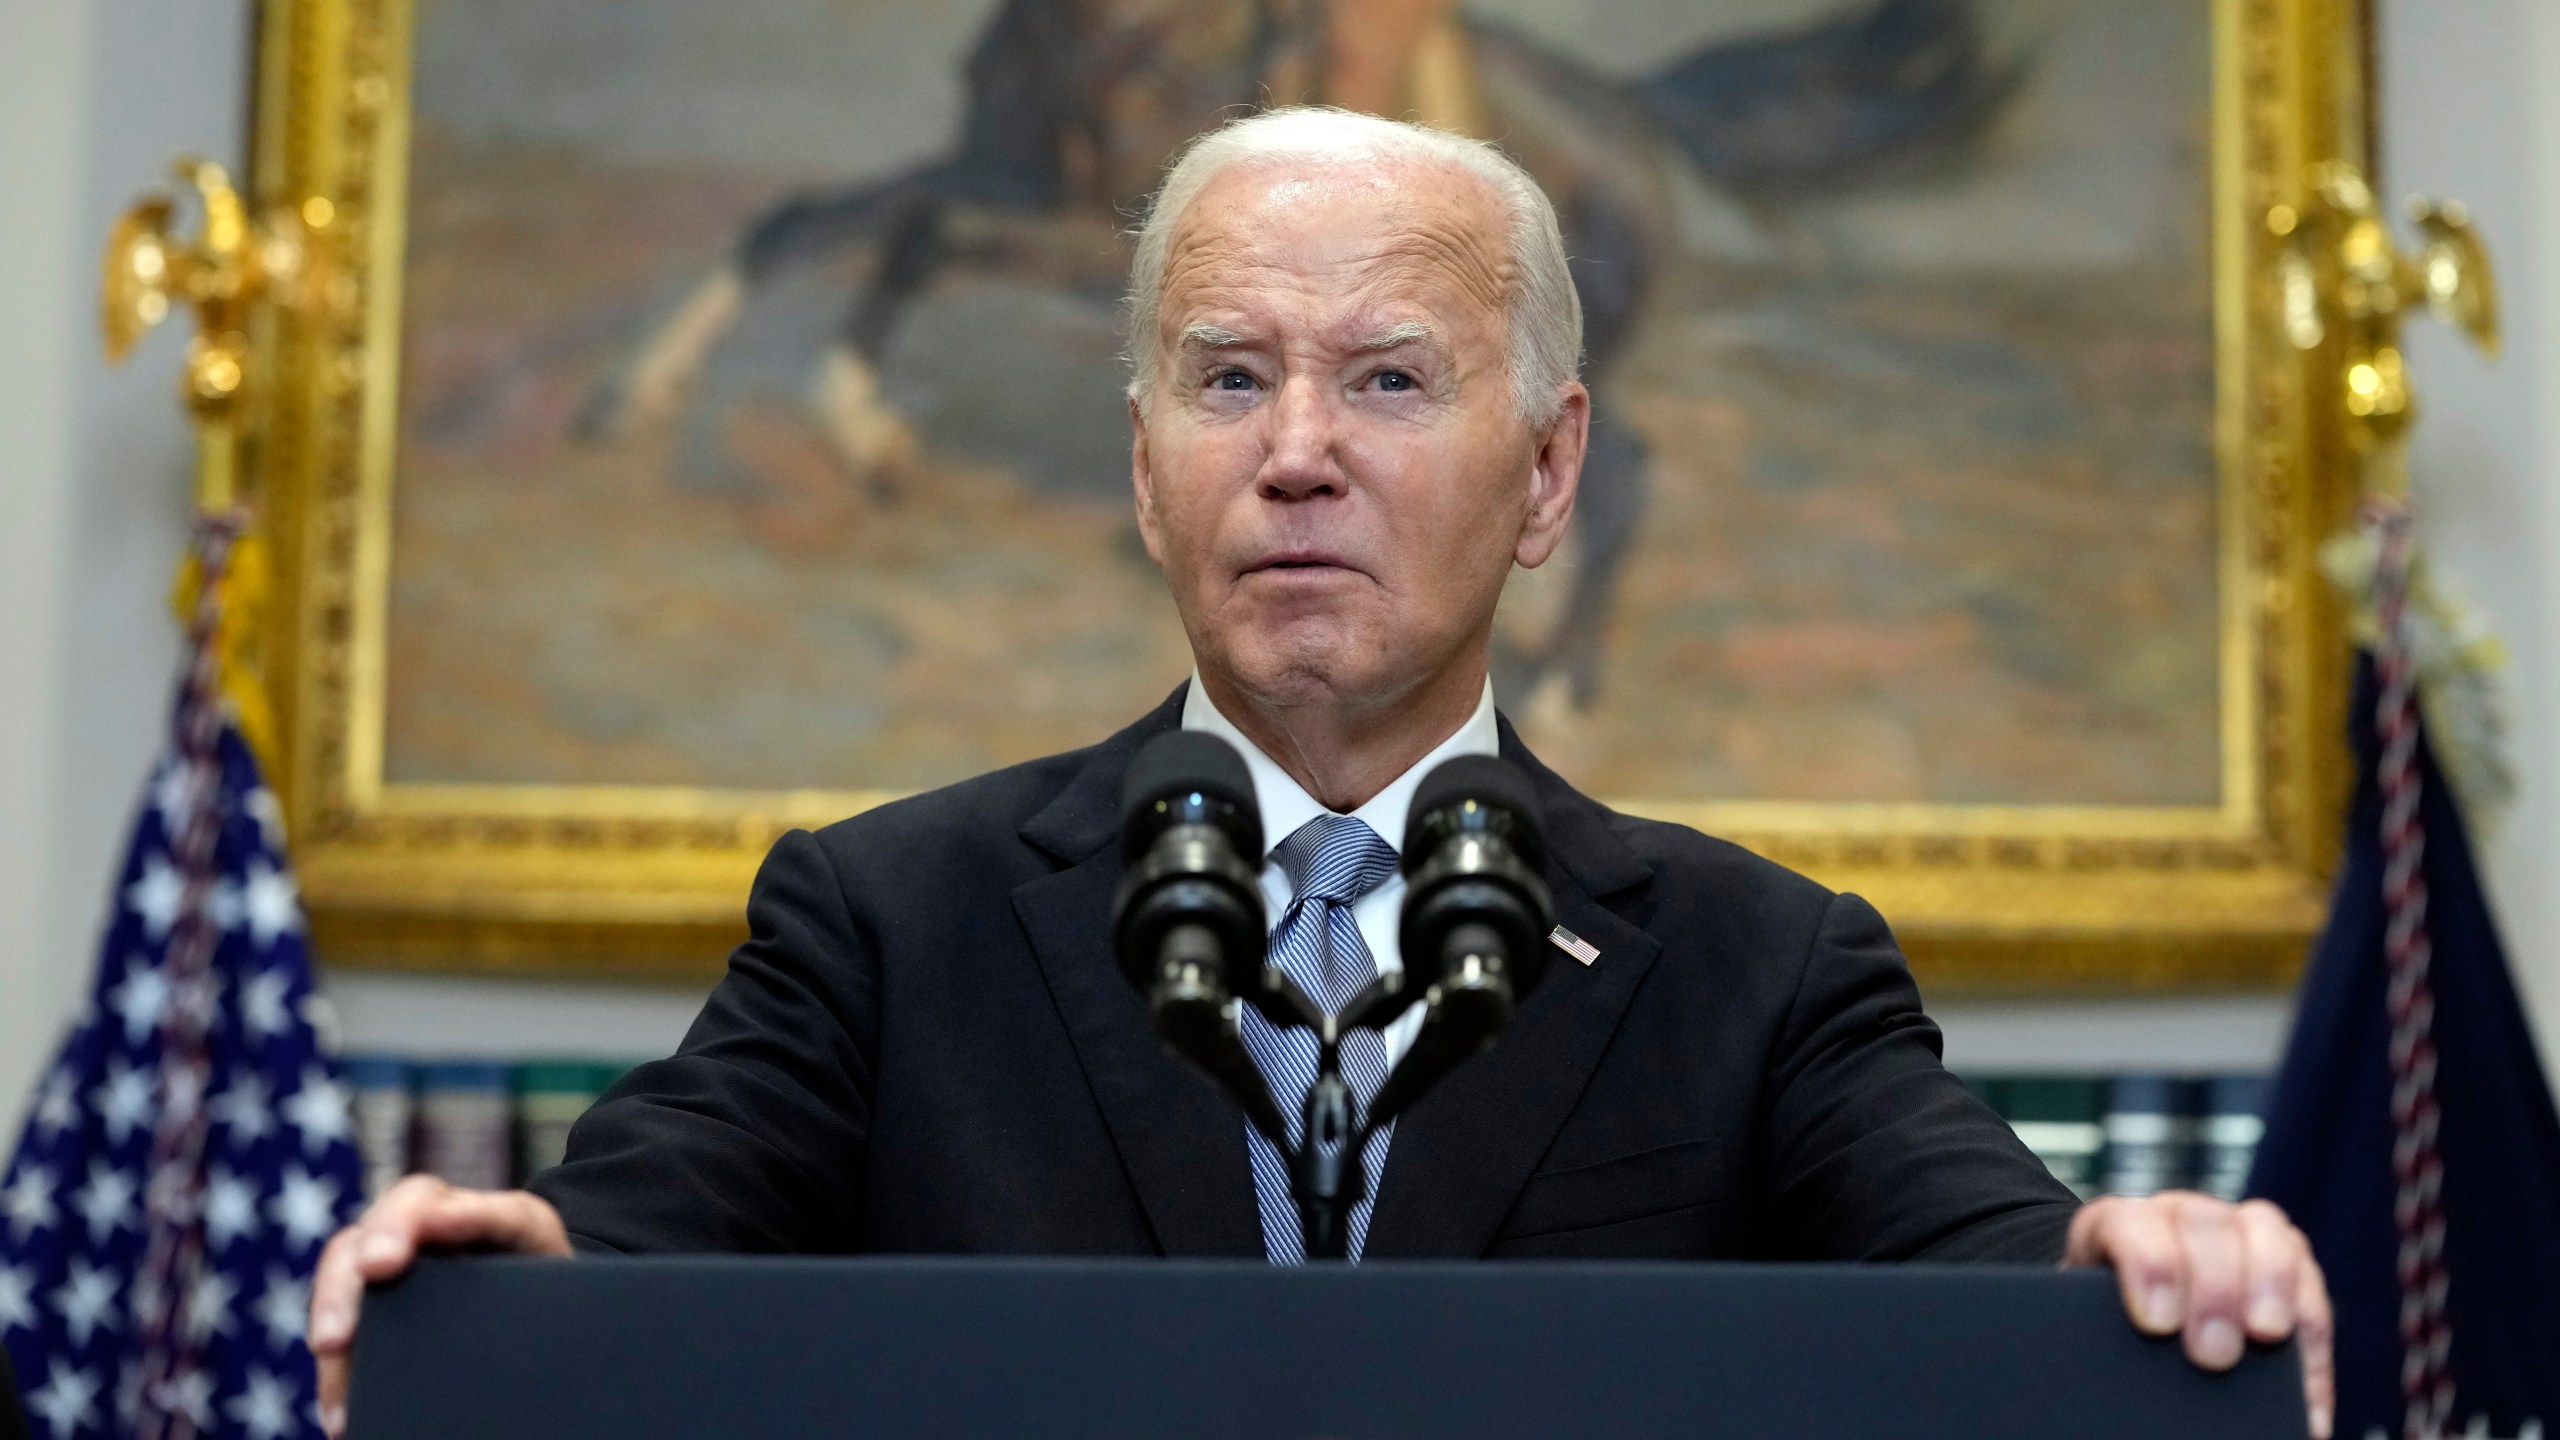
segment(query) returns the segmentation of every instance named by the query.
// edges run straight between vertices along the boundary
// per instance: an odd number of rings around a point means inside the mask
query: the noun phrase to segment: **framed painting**
[[[1180,142],[1243,106],[1309,99],[1412,116],[1503,143],[1558,199],[1586,306],[1597,435],[1568,552],[1505,597],[1494,678],[1504,707],[1550,764],[1612,804],[1723,834],[1880,905],[1935,988],[2262,986],[2288,977],[2318,919],[2341,793],[2342,623],[2312,564],[2348,504],[2339,436],[2280,331],[2270,207],[2295,201],[2308,163],[2363,156],[2362,21],[2351,0],[743,0],[715,7],[547,0],[268,0],[253,185],[308,218],[334,281],[261,342],[262,409],[241,460],[275,564],[262,641],[282,790],[322,953],[334,963],[696,974],[721,962],[757,861],[782,831],[1109,734],[1185,677],[1189,657],[1131,519],[1117,306],[1133,213]]]

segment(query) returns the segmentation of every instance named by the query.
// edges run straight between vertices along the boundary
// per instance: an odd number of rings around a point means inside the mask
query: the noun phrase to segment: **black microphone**
[[[1124,874],[1113,903],[1112,922],[1117,958],[1127,979],[1147,1001],[1159,1039],[1234,1095],[1257,1128],[1276,1138],[1286,1134],[1267,1084],[1244,1047],[1237,1026],[1236,979],[1259,991],[1267,942],[1264,903],[1258,877],[1263,831],[1249,771],[1233,746],[1211,734],[1178,730],[1159,735],[1140,749],[1125,778],[1121,808]]]
[[[1421,781],[1409,812],[1402,860],[1408,883],[1399,925],[1404,977],[1397,1000],[1427,999],[1429,1008],[1413,1043],[1373,1100],[1367,1117],[1373,1126],[1402,1110],[1451,1067],[1488,1047],[1546,971],[1551,897],[1543,877],[1545,853],[1534,789],[1524,773],[1494,756],[1462,756],[1443,763]]]

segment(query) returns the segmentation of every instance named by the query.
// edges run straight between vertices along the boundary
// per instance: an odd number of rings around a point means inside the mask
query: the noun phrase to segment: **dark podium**
[[[2110,1275],[1985,1267],[1383,1263],[1284,1270],[1245,1262],[693,1257],[638,1260],[435,1259],[368,1297],[355,1361],[350,1440],[749,1436],[1297,1440],[1701,1436],[1732,1440],[1898,1437],[2297,1440],[2304,1432],[2298,1363],[2290,1349],[2256,1351],[2220,1376],[2193,1370],[2172,1342],[2141,1338],[2124,1318]]]

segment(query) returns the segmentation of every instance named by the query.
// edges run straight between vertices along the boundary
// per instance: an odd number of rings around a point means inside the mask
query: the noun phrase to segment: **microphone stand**
[[[1350,1212],[1365,1193],[1365,1167],[1361,1160],[1374,1126],[1340,1071],[1340,1034],[1330,1014],[1319,1031],[1318,1075],[1307,1094],[1302,1110],[1302,1142],[1291,1156],[1292,1188],[1299,1207],[1306,1257],[1311,1260],[1346,1259],[1348,1254]]]
[[[1483,926],[1462,926],[1450,936],[1450,956],[1439,981],[1417,994],[1402,975],[1372,979],[1340,1012],[1325,1011],[1277,965],[1263,968],[1260,990],[1242,997],[1277,1026],[1311,1028],[1318,1039],[1317,1076],[1302,1102],[1299,1143],[1291,1144],[1265,1076],[1251,1062],[1233,1063],[1242,1052],[1240,1037],[1211,1048],[1197,1028],[1175,1033],[1161,1004],[1157,1012],[1159,1033],[1231,1092],[1252,1122],[1287,1158],[1308,1260],[1347,1259],[1350,1213],[1367,1191],[1363,1155],[1368,1139],[1457,1064],[1488,1046],[1516,1008],[1499,934]],[[1341,1040],[1352,1029],[1380,1030],[1416,1002],[1426,1006],[1424,1021],[1374,1097],[1364,1107],[1340,1069]]]

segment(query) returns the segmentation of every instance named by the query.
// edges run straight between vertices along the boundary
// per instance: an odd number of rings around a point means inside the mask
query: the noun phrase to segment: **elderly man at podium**
[[[1322,925],[1380,969],[1396,965],[1397,853],[1417,777],[1453,754],[1498,754],[1531,777],[1544,816],[1556,913],[1577,942],[1493,1047],[1371,1141],[1350,1255],[1975,1261],[2114,1267],[2133,1325],[2182,1340],[2197,1365],[2228,1368],[2250,1342],[2300,1337],[2313,1433],[2329,1426],[2328,1297],[2303,1237],[2275,1208],[2181,1193],[2080,1204],[1940,1065],[1940,1041],[1883,919],[1869,906],[1690,829],[1614,814],[1543,769],[1493,708],[1487,663],[1496,603],[1511,568],[1545,563],[1570,520],[1589,427],[1577,297],[1548,198],[1493,147],[1416,126],[1313,108],[1243,118],[1196,141],[1172,169],[1140,234],[1130,292],[1132,475],[1138,522],[1194,648],[1195,678],[1121,735],[780,840],[747,903],[751,931],[676,1056],[635,1070],[576,1125],[566,1162],[517,1193],[470,1192],[413,1176],[327,1246],[309,1327],[330,1428],[341,1427],[361,1290],[438,1246],[553,1254],[691,1251],[1240,1255],[1299,1260],[1286,1172],[1210,1083],[1163,1053],[1109,952],[1119,784],[1141,742],[1178,726],[1220,734],[1245,756],[1266,828],[1275,953],[1293,926]]]

